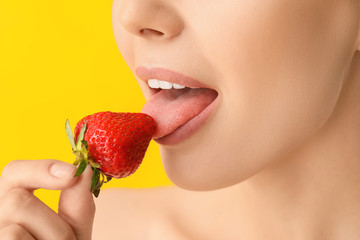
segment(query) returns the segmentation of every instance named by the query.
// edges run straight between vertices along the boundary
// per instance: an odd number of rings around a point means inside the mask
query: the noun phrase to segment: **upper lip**
[[[140,79],[146,82],[146,84],[149,79],[155,79],[172,83],[178,84],[186,87],[195,88],[210,88],[209,86],[205,84],[200,82],[197,80],[174,71],[158,67],[156,67],[148,68],[143,66],[139,66],[141,67],[136,68],[135,72]]]

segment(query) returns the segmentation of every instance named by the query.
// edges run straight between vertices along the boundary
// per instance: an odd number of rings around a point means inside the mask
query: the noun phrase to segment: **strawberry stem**
[[[91,165],[93,172],[91,183],[90,192],[93,193],[96,198],[99,196],[100,190],[103,184],[109,182],[112,178],[107,176],[100,170],[100,164],[96,162],[92,159],[90,154],[88,150],[88,143],[84,139],[87,128],[86,121],[81,129],[76,142],[74,137],[68,120],[66,120],[65,129],[66,127],[66,132],[73,150],[73,154],[76,156],[76,160],[74,161],[73,165],[78,166],[78,168],[74,176],[77,177],[81,175],[86,169],[87,165]],[[107,179],[105,182],[105,178]]]
[[[76,149],[76,147],[74,138],[69,122],[69,120],[67,119],[65,124],[65,128],[66,130],[67,136],[69,140],[73,150],[74,152]]]
[[[82,160],[74,176],[75,177],[80,176],[85,170],[88,164],[86,160],[84,160],[86,159]]]
[[[96,168],[92,169],[94,170],[93,175],[91,181],[91,192],[95,192],[93,191],[99,189],[99,184],[100,174],[98,169]]]

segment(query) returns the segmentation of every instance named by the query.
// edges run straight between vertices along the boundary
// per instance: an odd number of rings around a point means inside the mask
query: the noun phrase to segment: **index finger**
[[[69,187],[76,182],[76,178],[73,177],[76,171],[76,167],[68,163],[57,160],[17,160],[11,162],[4,168],[0,178],[0,198],[9,191],[15,188],[22,188],[31,191],[39,188],[55,190],[61,190]]]

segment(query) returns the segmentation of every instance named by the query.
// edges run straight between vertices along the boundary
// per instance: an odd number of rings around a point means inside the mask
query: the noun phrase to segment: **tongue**
[[[187,88],[179,90],[179,89],[162,90],[148,99],[148,100],[141,111],[153,117],[157,125],[157,128],[154,134],[154,138],[159,138],[171,133],[204,110],[208,105],[214,101],[217,96],[217,92],[213,90],[204,88],[200,88],[192,89]]]

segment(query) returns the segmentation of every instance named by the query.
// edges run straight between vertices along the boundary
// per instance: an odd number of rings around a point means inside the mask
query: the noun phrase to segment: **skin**
[[[360,239],[360,209],[360,146],[360,2],[356,0],[293,1],[283,0],[255,1],[184,0],[180,1],[158,0],[114,0],[113,11],[114,35],[120,51],[133,73],[138,65],[167,68],[197,79],[218,91],[220,100],[215,112],[198,132],[185,141],[173,146],[159,146],[167,175],[179,187],[144,190],[108,190],[96,201],[97,213],[94,224],[93,239],[115,238],[124,239]],[[65,231],[67,236],[62,239],[90,239],[94,210],[94,204],[87,190],[89,175],[76,180],[70,177],[74,170],[69,167],[63,177],[54,177],[48,172],[55,160],[37,161],[15,161],[5,168],[0,179],[0,229],[0,235],[21,236],[25,239],[61,239],[60,233]],[[32,195],[32,190],[38,188],[62,189],[58,216]],[[40,219],[51,219],[40,226],[29,220],[29,207],[17,208],[22,201],[31,206],[31,216]],[[146,99],[149,95],[148,85],[137,79]],[[87,214],[86,217],[77,217],[80,213]]]
[[[121,53],[133,72],[139,66],[167,68],[195,78],[217,90],[221,100],[214,115],[198,133],[186,141],[171,147],[160,146],[163,162],[169,177],[176,185],[193,190],[212,190],[236,184],[252,176],[277,161],[281,161],[288,154],[323,129],[334,111],[344,84],[347,72],[359,42],[359,1],[316,1],[310,0],[293,2],[284,0],[262,1],[206,1],[182,1],[178,3],[163,1],[127,1],[115,0],[113,14],[114,35]],[[145,83],[138,80],[146,98],[149,96],[148,87]],[[159,18],[152,18],[154,13]]]
[[[62,162],[58,160],[43,160],[35,161],[17,160],[10,163],[3,169],[0,180],[0,233],[1,239],[58,239],[62,240],[73,239],[82,240],[91,238],[93,221],[95,210],[94,202],[88,188],[91,178],[92,172],[90,168],[86,169],[83,175],[78,178],[73,177],[77,169],[70,164]],[[57,214],[37,198],[33,195],[33,191],[39,188],[57,190],[62,190],[59,202],[59,210]]]

